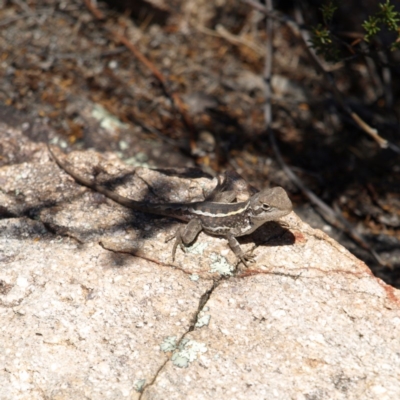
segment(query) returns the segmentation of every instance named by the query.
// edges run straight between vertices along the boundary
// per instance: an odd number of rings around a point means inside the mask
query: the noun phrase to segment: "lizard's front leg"
[[[175,241],[172,252],[172,260],[174,260],[177,247],[180,246],[184,252],[184,245],[187,246],[193,242],[202,229],[201,221],[197,218],[192,218],[189,222],[185,227],[180,227],[173,236],[167,239],[167,241],[175,237]]]
[[[231,249],[239,260],[247,267],[248,267],[247,262],[254,262],[253,258],[254,256],[250,253],[253,251],[247,252],[249,253],[244,253],[239,244],[236,238],[230,233],[229,232],[226,236],[229,245]]]

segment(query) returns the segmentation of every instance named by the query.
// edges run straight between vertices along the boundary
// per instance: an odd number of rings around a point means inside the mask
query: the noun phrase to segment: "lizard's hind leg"
[[[197,235],[201,232],[202,228],[201,222],[198,218],[194,218],[184,227],[179,227],[175,234],[167,238],[166,242],[174,238],[175,240],[172,252],[172,259],[174,262],[176,250],[178,246],[184,251],[186,251],[184,247],[189,245],[196,239]]]

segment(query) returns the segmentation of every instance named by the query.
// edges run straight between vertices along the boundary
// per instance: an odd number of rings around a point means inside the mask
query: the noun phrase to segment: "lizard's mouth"
[[[271,212],[271,210],[267,212],[263,212],[259,214],[253,216],[252,219],[256,221],[268,221],[268,216],[273,214],[274,217],[273,220],[277,219],[284,216],[288,214],[293,210],[289,209],[291,210],[286,209],[282,210],[274,208]]]

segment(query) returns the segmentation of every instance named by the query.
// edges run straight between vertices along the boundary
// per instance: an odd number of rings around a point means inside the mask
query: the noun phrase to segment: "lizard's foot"
[[[284,229],[289,229],[290,227],[288,223],[284,221],[279,221],[279,225]]]
[[[241,261],[246,267],[247,269],[248,265],[247,263],[255,263],[255,256],[253,253],[253,252],[256,247],[257,246],[253,246],[253,248],[241,255],[239,257]]]
[[[177,235],[179,236],[175,236],[175,238],[176,238],[173,246],[172,255],[172,261],[176,260],[175,259],[176,250],[178,246],[180,247],[183,252],[187,252],[186,251],[184,244],[183,244],[181,236]]]
[[[240,256],[239,258],[240,260],[247,269],[249,267],[248,263],[253,263],[255,262],[254,257],[248,256],[244,254],[245,255]]]

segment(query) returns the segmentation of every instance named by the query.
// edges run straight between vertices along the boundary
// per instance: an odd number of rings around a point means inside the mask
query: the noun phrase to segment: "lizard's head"
[[[293,206],[291,201],[288,196],[285,190],[281,187],[277,187],[269,189],[265,189],[252,197],[250,205],[252,212],[252,218],[259,220],[270,221],[277,219],[288,214],[292,211]]]

